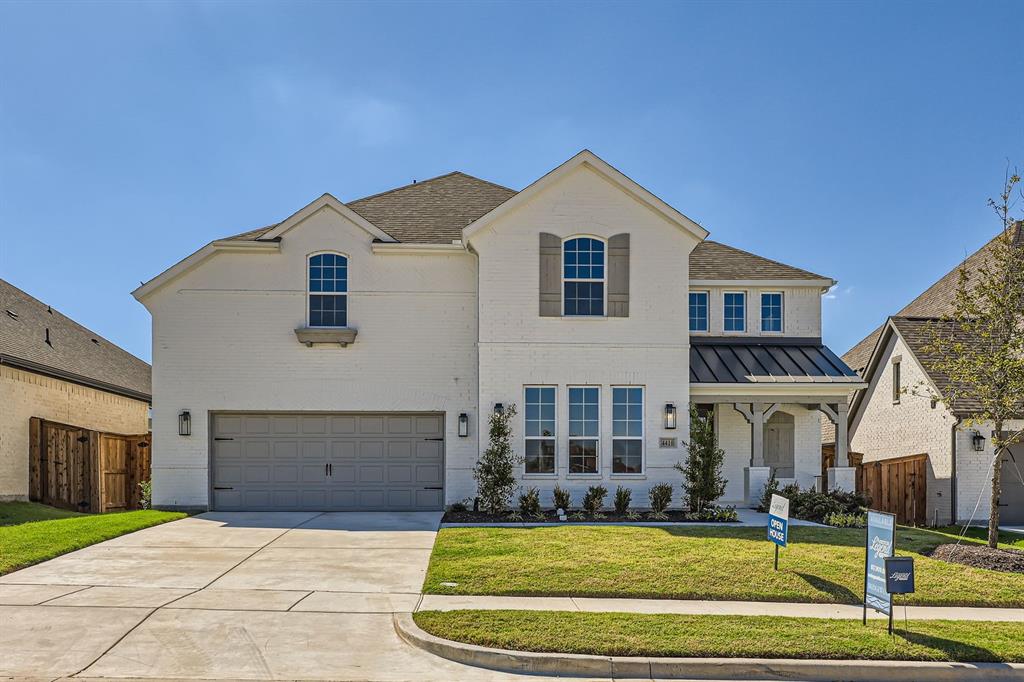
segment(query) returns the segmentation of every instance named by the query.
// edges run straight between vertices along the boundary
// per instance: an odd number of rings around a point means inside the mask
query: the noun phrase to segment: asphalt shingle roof
[[[697,245],[690,256],[690,278],[695,279],[722,280],[766,280],[789,279],[799,280],[816,279],[830,279],[809,271],[787,265],[717,242],[706,240]]]
[[[109,391],[147,400],[151,398],[151,369],[150,365],[55,310],[4,280],[0,280],[0,361],[102,388]]]

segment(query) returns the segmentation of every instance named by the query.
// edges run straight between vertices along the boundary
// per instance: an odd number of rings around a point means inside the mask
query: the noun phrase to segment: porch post
[[[764,403],[757,402],[752,404],[751,415],[752,445],[751,466],[756,467],[764,467],[764,445],[763,441],[764,427]]]
[[[837,405],[836,416],[837,416],[836,431],[835,467],[849,467],[848,451],[849,447],[848,436],[848,404],[840,401]]]

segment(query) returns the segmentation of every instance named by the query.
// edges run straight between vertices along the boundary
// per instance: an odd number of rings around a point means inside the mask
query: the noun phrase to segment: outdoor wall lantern
[[[504,407],[502,403],[495,403],[494,408],[494,413],[497,414],[502,414],[504,410]]]
[[[677,411],[676,406],[672,403],[666,403],[664,409],[664,425],[665,429],[676,429],[677,425]]]
[[[977,431],[975,431],[972,438],[973,449],[978,452],[984,451],[985,445],[985,438]]]
[[[468,413],[460,413],[458,419],[458,437],[468,437],[469,422]]]
[[[180,436],[187,436],[191,435],[191,416],[189,410],[182,410],[178,416],[178,432]]]

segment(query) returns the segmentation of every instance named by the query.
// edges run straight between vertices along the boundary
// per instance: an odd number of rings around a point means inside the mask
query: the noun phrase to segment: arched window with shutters
[[[568,316],[604,316],[606,307],[606,242],[600,238],[580,236],[567,239],[563,242],[563,315]]]
[[[343,328],[347,326],[348,260],[346,256],[336,253],[319,253],[308,256],[308,326],[318,328]]]

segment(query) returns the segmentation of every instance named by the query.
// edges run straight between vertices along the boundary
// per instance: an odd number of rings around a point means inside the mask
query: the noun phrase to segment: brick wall
[[[148,426],[148,403],[6,366],[0,364],[0,486],[0,500],[27,499],[29,463],[29,419],[36,417],[96,430],[128,434],[146,433]]]

